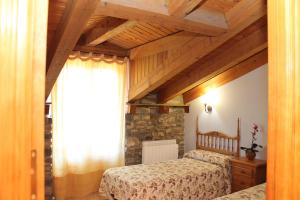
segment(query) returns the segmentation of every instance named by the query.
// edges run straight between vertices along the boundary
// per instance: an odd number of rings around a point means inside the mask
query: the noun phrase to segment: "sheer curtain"
[[[67,61],[52,91],[53,119],[53,164],[54,186],[56,199],[65,199],[82,197],[90,193],[98,190],[103,171],[109,167],[124,165],[124,115],[124,108],[126,92],[126,71],[127,61],[105,60],[104,57],[90,57],[71,56]]]

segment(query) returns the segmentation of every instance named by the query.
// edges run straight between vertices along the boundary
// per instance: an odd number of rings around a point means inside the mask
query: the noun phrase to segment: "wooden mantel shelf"
[[[163,106],[174,107],[183,107],[181,108],[189,107],[188,105],[180,104],[141,104],[129,103],[127,104],[131,106],[142,107],[159,107]]]
[[[162,113],[169,113],[169,108],[171,107],[184,108],[185,112],[185,113],[189,113],[189,107],[188,105],[180,104],[142,104],[128,103],[129,107],[129,111],[131,114],[135,114],[137,106],[138,107],[147,107],[145,108],[154,107],[159,107],[159,112]]]

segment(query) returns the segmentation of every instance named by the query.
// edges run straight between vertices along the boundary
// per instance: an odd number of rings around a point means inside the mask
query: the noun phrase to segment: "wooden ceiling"
[[[172,34],[181,31],[175,28],[163,26],[159,26],[155,24],[146,23],[142,22],[137,22],[132,28],[122,31],[121,33],[110,39],[107,41],[109,42],[124,48],[126,49],[130,49],[158,39]]]
[[[162,26],[157,24],[140,21],[127,21],[126,19],[122,19],[103,15],[96,13],[94,13],[89,19],[86,23],[85,27],[82,33],[82,40],[94,31],[100,28],[104,29],[110,23],[113,29],[126,22],[131,23],[129,27],[124,28],[112,37],[111,36],[105,41],[118,46],[128,50],[133,48],[144,44],[161,38],[178,32],[183,31],[168,25]],[[48,45],[53,42],[53,38],[62,20],[68,4],[68,0],[50,0],[49,5],[48,30]]]
[[[68,0],[50,0],[49,3],[48,23],[47,44],[48,51],[49,49],[49,45],[50,45],[52,41],[58,26],[62,19],[66,6]]]
[[[107,40],[108,43],[114,44],[128,50],[144,44],[164,37],[184,30],[185,29],[179,27],[162,22],[158,24],[148,19],[144,20],[138,20],[131,26],[129,28],[123,29],[117,34]],[[59,26],[63,19],[67,6],[72,7],[67,3],[72,4],[72,1],[68,0],[50,0],[49,3],[48,30],[48,46],[53,42],[53,38]],[[103,6],[98,6],[100,7],[99,12],[94,12],[90,17],[86,23],[84,29],[82,33],[83,36],[86,35],[94,29],[101,27],[103,27],[111,21],[118,20],[122,22],[121,18],[107,16],[106,13],[101,14],[101,10]],[[212,13],[218,13],[223,14],[236,5],[240,0],[202,0],[201,11],[206,10]],[[152,5],[152,9],[156,9],[155,12],[159,11],[159,13],[167,12],[168,5],[171,3],[166,0],[153,0],[155,1],[145,0],[141,1],[137,0],[133,0],[133,5],[135,4],[139,6],[136,2],[140,2],[140,4],[147,2],[150,4],[157,4],[162,7],[159,9]],[[113,1],[110,0],[101,2],[112,2],[113,5],[116,2],[120,2],[124,4],[131,1]],[[128,19],[123,18],[123,23]],[[122,16],[117,14],[113,16]],[[145,10],[147,7],[145,4]],[[199,8],[196,10],[200,10],[200,6]],[[164,23],[164,25],[160,24]]]
[[[74,50],[115,55],[122,57],[131,55],[132,62],[137,58],[146,56],[145,51],[150,52],[147,54],[155,54],[152,49],[146,49],[154,43],[159,43],[157,53],[180,44],[180,40],[188,41],[195,37],[212,38],[225,37],[221,44],[237,34],[249,25],[243,27],[240,23],[249,23],[249,21],[241,21],[242,17],[238,15],[249,15],[250,22],[255,22],[256,18],[255,9],[263,9],[256,5],[258,1],[261,4],[265,0],[79,0],[75,1],[71,0],[50,0],[49,3],[47,50],[47,71],[46,96],[50,93],[52,87],[69,54]],[[173,81],[175,76],[170,77],[150,90],[165,89],[167,80],[169,85]],[[201,57],[195,55],[191,60],[197,60]],[[260,12],[266,14],[266,10],[260,10]],[[176,38],[178,34],[182,34],[179,38]],[[189,35],[183,39],[182,35]],[[171,40],[175,40],[169,46]],[[141,95],[133,95],[138,98]]]

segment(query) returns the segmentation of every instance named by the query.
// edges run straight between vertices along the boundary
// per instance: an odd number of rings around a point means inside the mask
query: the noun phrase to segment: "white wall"
[[[219,96],[219,103],[213,107],[212,113],[206,113],[204,110],[204,105],[200,97],[190,102],[190,112],[185,115],[184,125],[185,141],[185,152],[195,149],[195,137],[196,117],[199,116],[198,124],[200,131],[204,132],[213,131],[219,131],[234,136],[236,135],[237,123],[237,118],[240,117],[241,121],[241,146],[245,146],[249,147],[251,143],[251,135],[250,131],[253,123],[257,123],[262,129],[262,130],[258,137],[257,143],[265,147],[257,154],[257,158],[266,159],[267,129],[267,121],[268,117],[267,112],[267,99],[268,95],[267,84],[267,64],[249,73],[222,86],[217,89]],[[244,151],[241,151],[241,155],[244,156]]]

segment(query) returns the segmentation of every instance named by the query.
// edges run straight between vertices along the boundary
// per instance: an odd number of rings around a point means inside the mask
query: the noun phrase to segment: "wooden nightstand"
[[[266,178],[266,161],[264,160],[260,160],[256,159],[252,161],[247,160],[247,158],[243,157],[238,157],[240,158],[235,158],[231,159],[232,184],[232,192],[234,192],[248,188],[262,183],[265,182]]]

